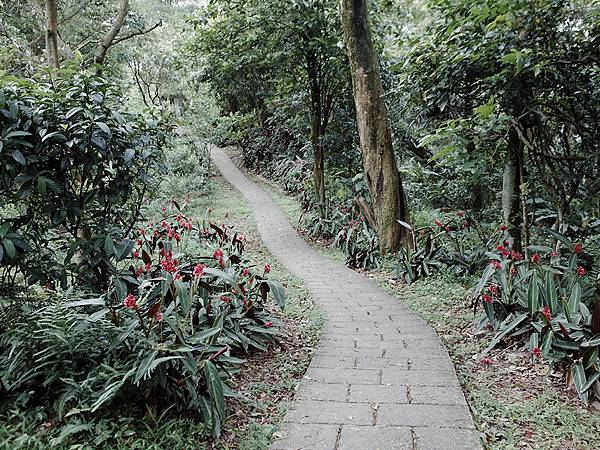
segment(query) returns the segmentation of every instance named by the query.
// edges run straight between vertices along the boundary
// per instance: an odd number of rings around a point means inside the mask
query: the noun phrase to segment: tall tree
[[[57,27],[58,21],[57,0],[46,0],[46,34],[45,38],[46,42],[47,57],[48,63],[52,68],[60,68],[60,57],[58,47],[58,34]]]
[[[351,67],[357,122],[365,172],[382,253],[395,251],[406,232],[397,220],[407,221],[407,214],[402,184],[396,163],[388,117],[388,111],[383,98],[384,94],[379,69],[379,63],[375,51],[370,27],[366,0],[341,0],[341,16],[347,50]]]

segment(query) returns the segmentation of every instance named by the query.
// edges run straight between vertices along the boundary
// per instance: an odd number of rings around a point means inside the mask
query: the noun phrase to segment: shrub
[[[60,294],[48,293],[34,305],[23,303],[18,318],[2,324],[0,335],[0,381],[7,401],[2,408],[2,415],[12,408],[33,408],[46,403],[58,421],[87,423],[98,414],[127,404],[139,407],[153,405],[160,410],[172,409],[199,413],[206,424],[218,435],[225,412],[224,396],[232,394],[222,380],[236,372],[241,356],[252,349],[264,350],[276,337],[280,322],[270,315],[266,307],[267,292],[271,292],[282,308],[284,303],[283,289],[280,284],[267,278],[270,268],[268,264],[255,273],[243,256],[243,240],[237,235],[231,236],[227,227],[220,227],[207,221],[197,228],[180,212],[172,214],[165,208],[164,219],[139,230],[137,240],[121,243],[127,254],[107,293],[99,295],[78,294],[70,291]],[[203,256],[193,257],[184,250],[195,245],[201,247]],[[114,251],[109,243],[107,253]]]
[[[114,269],[113,261],[103,250],[106,239],[122,239],[137,220],[143,199],[153,187],[153,175],[161,170],[161,150],[166,138],[163,125],[124,111],[119,90],[105,79],[85,71],[66,69],[53,75],[41,73],[34,79],[22,79],[5,76],[0,79],[0,194],[12,211],[0,217],[0,275],[6,282],[21,273],[29,283],[59,282],[64,286],[70,278],[101,288]]]
[[[484,239],[480,226],[472,217],[463,211],[459,211],[443,219],[436,218],[433,225],[429,225],[415,229],[407,224],[402,224],[410,229],[412,238],[412,246],[400,248],[399,275],[408,283],[412,283],[433,273],[442,268],[447,268],[457,275],[464,275],[477,273],[484,268],[488,260],[484,249],[489,246],[490,240]]]
[[[581,265],[582,246],[571,242],[561,235],[548,231],[557,243],[555,248],[547,246],[529,246],[530,259],[511,249],[510,242],[501,242],[494,253],[488,253],[491,261],[475,289],[476,304],[482,304],[485,312],[484,322],[488,323],[497,331],[487,350],[510,337],[524,339],[528,338],[528,346],[534,358],[545,357],[553,365],[562,362],[570,366],[570,374],[582,401],[587,402],[589,390],[600,377],[600,361],[598,357],[600,346],[600,310],[597,291],[589,280],[588,270]]]

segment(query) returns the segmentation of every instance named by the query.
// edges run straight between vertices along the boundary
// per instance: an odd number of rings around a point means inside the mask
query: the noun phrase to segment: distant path
[[[267,193],[241,173],[224,151],[214,148],[211,156],[223,176],[247,198],[254,212],[261,237],[272,254],[295,275],[302,279],[316,301],[326,313],[328,318],[320,344],[298,391],[294,407],[287,413],[280,439],[272,445],[271,449],[358,450],[426,449],[437,450],[481,449],[471,416],[446,349],[432,329],[421,319],[362,275],[331,261],[308,246],[292,227],[280,209]]]

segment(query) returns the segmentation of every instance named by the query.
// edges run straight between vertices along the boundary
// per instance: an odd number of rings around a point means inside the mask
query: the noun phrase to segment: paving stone
[[[334,450],[338,438],[340,450],[358,450],[411,448],[410,427],[414,427],[418,449],[454,450],[478,448],[476,434],[469,429],[473,424],[449,357],[439,338],[423,319],[416,316],[397,299],[386,293],[364,276],[330,260],[308,246],[292,227],[281,210],[265,192],[241,173],[221,149],[212,149],[213,160],[225,178],[246,197],[255,214],[257,227],[263,241],[274,257],[302,281],[327,318],[322,341],[316,350],[306,378],[301,382],[295,403],[285,418],[285,425],[270,449],[305,449]],[[357,402],[346,402],[349,384],[351,398]],[[413,403],[407,405],[407,388]],[[372,403],[378,403],[376,411],[370,407]]]
[[[469,411],[466,405],[457,406],[439,405],[405,404],[381,404],[378,409],[377,420],[377,425],[390,425],[414,427],[425,427],[429,426],[438,427],[461,428],[474,428]]]
[[[457,387],[446,387],[424,386],[410,386],[410,393],[411,403],[416,404],[454,405],[465,405],[465,399],[462,390]]]
[[[313,382],[305,382],[307,383],[302,383],[296,395],[296,399],[303,400],[333,401],[342,402],[347,401],[348,393],[348,384],[319,383]]]
[[[408,360],[403,360],[383,358],[360,357],[356,359],[356,369],[372,369],[395,368],[401,370],[408,370]]]
[[[338,450],[413,450],[413,440],[410,428],[373,426],[369,427],[359,426],[346,426],[342,426]]]
[[[352,384],[350,387],[350,402],[379,403],[408,403],[407,388],[406,386],[393,385],[370,385]]]
[[[476,434],[469,430],[438,428],[415,428],[416,440],[416,450],[437,450],[441,449],[462,450],[481,450],[481,443]]]
[[[309,380],[326,383],[348,383],[375,384],[379,383],[380,377],[380,369],[358,369],[330,368],[310,367],[306,374],[305,378]]]
[[[321,355],[317,354],[311,362],[311,367],[330,368],[354,368],[356,359],[355,357],[326,356]],[[363,368],[369,368],[374,369],[380,367],[360,367]]]
[[[273,450],[331,450],[335,449],[339,427],[338,425],[320,424],[306,424],[288,423],[283,430],[276,433],[276,439],[271,448]]]
[[[381,380],[382,384],[395,384],[421,386],[454,386],[459,387],[458,381],[454,373],[449,371],[431,370],[402,370],[394,368],[383,368]]]
[[[300,423],[331,424],[373,425],[373,410],[368,403],[350,403],[319,401],[297,401],[292,410],[285,416],[285,422]]]

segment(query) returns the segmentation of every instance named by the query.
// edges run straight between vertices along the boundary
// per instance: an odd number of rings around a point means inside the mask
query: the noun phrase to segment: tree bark
[[[520,191],[522,182],[523,164],[523,144],[514,125],[510,129],[508,134],[506,158],[503,177],[502,198],[502,206],[503,222],[508,228],[508,232],[513,240],[513,249],[520,252],[522,251],[522,243],[521,232],[522,222],[521,199]]]
[[[403,190],[392,146],[392,141],[387,108],[384,101],[378,61],[373,44],[368,15],[367,0],[341,0],[341,11],[342,23],[351,70],[358,128],[363,160],[363,165],[367,180],[382,253],[394,252],[402,240],[409,242],[408,235],[398,220],[408,222]]]
[[[55,69],[60,68],[60,57],[58,47],[58,36],[57,25],[58,21],[57,0],[46,0],[46,42],[47,58],[49,66]]]
[[[310,96],[311,138],[311,144],[313,151],[313,179],[318,210],[320,218],[324,218],[326,214],[325,201],[326,197],[325,192],[324,169],[324,152],[322,138],[325,130],[324,121],[323,92],[323,87],[320,81],[322,78],[319,73],[319,64],[318,57],[310,47],[310,39],[307,34],[304,38],[305,42],[305,47],[306,69],[308,77]]]
[[[129,10],[129,0],[119,0],[117,15],[110,29],[99,44],[94,60],[95,64],[103,65],[107,55],[108,50],[112,46],[114,41],[122,27]]]

